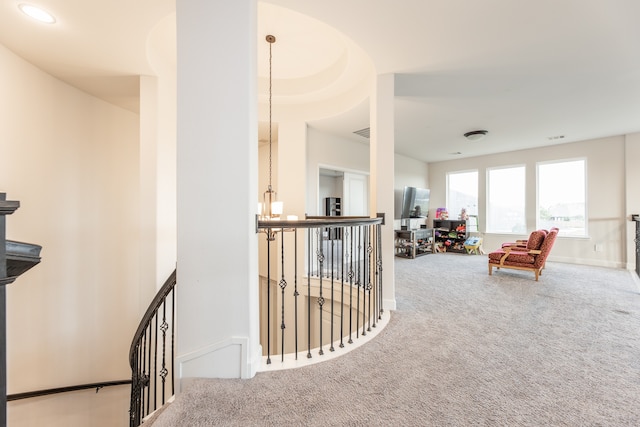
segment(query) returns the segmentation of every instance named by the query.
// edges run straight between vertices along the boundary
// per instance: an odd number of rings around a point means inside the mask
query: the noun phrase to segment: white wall
[[[8,218],[7,238],[43,245],[42,262],[8,287],[8,393],[16,393],[107,380],[129,379],[128,354],[130,341],[138,321],[139,235],[138,115],[106,103],[65,84],[27,63],[0,45],[0,189],[11,200],[20,200],[21,208]],[[93,391],[12,402],[7,406],[10,426],[46,425],[50,426],[125,425],[128,415],[128,386],[96,395]]]
[[[583,157],[587,159],[587,182],[588,238],[558,238],[549,259],[558,261],[615,267],[622,267],[626,265],[627,237],[627,227],[625,215],[625,138],[621,136],[612,137],[526,150],[429,164],[429,179],[431,186],[431,207],[430,218],[434,217],[434,211],[437,207],[446,205],[446,172],[477,169],[479,173],[479,225],[481,233],[485,228],[485,218],[484,214],[486,191],[486,169],[490,167],[524,164],[527,169],[526,200],[527,231],[532,231],[535,227],[536,192],[535,179],[536,162],[578,158]],[[496,248],[503,242],[527,236],[496,234],[484,234],[483,246],[486,252]],[[603,246],[603,252],[594,252],[595,243]]]
[[[310,127],[307,132],[307,166],[306,171],[307,175],[306,208],[308,215],[313,215],[319,212],[323,212],[322,207],[318,207],[319,181],[319,172],[320,168],[347,171],[369,173],[369,149],[368,145],[344,139]]]
[[[369,146],[349,140],[346,140],[310,127],[308,131],[307,172],[307,213],[323,212],[322,206],[318,207],[319,182],[318,177],[320,168],[358,171],[367,173],[369,169]],[[395,171],[394,182],[394,195],[395,201],[394,218],[398,219],[400,215],[402,192],[405,186],[413,186],[423,188],[429,188],[429,166],[424,162],[401,155],[395,153],[394,158]],[[395,221],[397,226],[399,229],[399,221]]]

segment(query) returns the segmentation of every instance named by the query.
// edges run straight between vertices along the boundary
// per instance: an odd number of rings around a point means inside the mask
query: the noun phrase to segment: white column
[[[379,213],[385,213],[386,218],[385,224],[382,228],[382,253],[383,271],[382,275],[383,291],[383,309],[396,310],[395,292],[394,265],[394,114],[394,74],[385,74],[377,76],[376,83],[372,93],[370,108],[370,209],[372,217]]]
[[[626,209],[627,225],[626,242],[624,242],[626,249],[626,268],[633,271],[636,267],[636,246],[634,241],[636,230],[636,222],[630,221],[632,214],[640,214],[640,197],[637,192],[636,183],[640,182],[640,168],[639,170],[636,163],[640,156],[640,133],[634,133],[625,135],[625,169],[626,195],[625,199]]]
[[[256,12],[256,0],[215,1],[207,0],[177,0],[178,91],[177,98],[177,193],[178,325],[177,350],[178,376],[182,384],[189,377],[252,377],[260,363],[258,320],[257,236],[255,230],[257,182]]]

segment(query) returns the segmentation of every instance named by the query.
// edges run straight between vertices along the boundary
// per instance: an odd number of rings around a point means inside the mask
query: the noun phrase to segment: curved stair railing
[[[154,298],[142,319],[136,331],[130,348],[129,359],[132,372],[131,387],[130,416],[130,426],[135,427],[139,426],[146,416],[163,406],[174,393],[174,372],[175,338],[176,270],[174,270]]]
[[[266,235],[267,272],[259,284],[264,293],[261,303],[263,331],[261,338],[266,365],[272,367],[272,357],[285,361],[285,355],[296,361],[300,352],[309,361],[315,353],[322,357],[326,348],[329,354],[372,332],[372,328],[376,328],[383,315],[382,292],[381,227],[384,223],[384,215],[377,218],[361,217],[311,217],[298,221],[256,221],[256,232]],[[176,313],[176,272],[175,269],[153,300],[138,327],[131,345],[129,358],[132,371],[131,388],[130,426],[137,427],[151,414],[165,404],[174,394],[174,372]],[[298,240],[305,248],[304,260],[299,258]]]
[[[257,231],[266,235],[266,269],[260,283],[261,291],[261,340],[266,366],[271,366],[275,355],[279,361],[277,367],[300,366],[298,355],[302,352],[309,363],[315,354],[323,357],[327,348],[330,354],[344,348],[356,339],[366,336],[376,328],[383,315],[382,280],[382,256],[381,227],[384,223],[384,213],[375,218],[363,217],[330,217],[308,216],[303,220],[257,220]],[[304,251],[298,251],[299,244],[305,247]]]

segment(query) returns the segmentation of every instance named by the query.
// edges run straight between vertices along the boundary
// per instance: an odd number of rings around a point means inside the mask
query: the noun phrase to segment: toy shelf
[[[467,224],[465,220],[447,220],[435,219],[433,222],[435,246],[436,252],[444,252],[467,253],[464,244],[468,237]]]

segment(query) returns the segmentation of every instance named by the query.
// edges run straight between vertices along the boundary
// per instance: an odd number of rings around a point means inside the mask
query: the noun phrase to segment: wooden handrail
[[[78,385],[55,388],[13,394],[7,395],[7,401],[12,401],[48,395],[69,392],[90,389],[96,389],[96,393],[102,388],[110,386],[128,385],[132,382],[129,378],[128,380],[124,380],[101,382]]]
[[[330,216],[306,216],[304,220],[264,220],[256,215],[256,232],[268,229],[283,229],[304,228],[327,227],[340,227],[365,225],[384,224],[385,219],[384,214],[380,214],[375,218],[366,217],[360,216],[344,216],[340,217]]]

